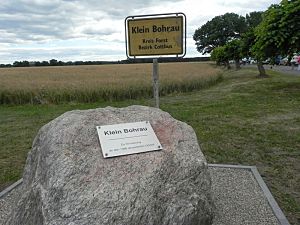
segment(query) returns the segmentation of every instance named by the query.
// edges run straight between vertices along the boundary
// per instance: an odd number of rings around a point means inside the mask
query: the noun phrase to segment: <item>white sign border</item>
[[[154,151],[164,150],[152,127],[150,121],[141,121],[139,122],[123,123],[108,125],[96,126],[97,131],[100,145],[102,152],[104,158],[108,158],[128,155],[149,152]],[[129,131],[134,128],[137,127],[134,133],[128,132],[124,135],[124,130]],[[136,136],[136,132],[142,132],[146,134]],[[130,142],[123,141],[126,139],[130,139]],[[111,136],[115,136],[115,138],[110,138]],[[143,126],[146,130],[143,130]],[[103,127],[105,129],[103,132]],[[142,130],[137,130],[141,128]]]
[[[127,16],[124,21],[125,25],[125,41],[126,55],[128,59],[139,59],[137,58],[143,59],[150,58],[156,58],[161,57],[159,58],[167,57],[182,58],[186,55],[187,51],[187,45],[186,41],[187,37],[187,22],[186,15],[182,12],[176,12],[174,13],[152,14],[144,15],[137,15]],[[183,30],[184,28],[183,37],[183,53],[179,55],[180,54],[172,54],[166,55],[168,54],[152,55],[145,55],[131,56],[129,53],[129,36],[128,25],[127,21],[129,20],[138,19],[157,19],[166,17],[167,16],[183,16],[184,21],[183,24]]]

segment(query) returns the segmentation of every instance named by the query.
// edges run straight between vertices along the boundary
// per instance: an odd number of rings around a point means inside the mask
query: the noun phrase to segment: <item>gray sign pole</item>
[[[159,108],[159,76],[158,65],[158,61],[157,59],[153,59],[153,93],[155,101],[155,107],[158,108]]]

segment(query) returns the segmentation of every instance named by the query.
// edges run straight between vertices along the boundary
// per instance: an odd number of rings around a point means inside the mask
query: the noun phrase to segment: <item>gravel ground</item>
[[[210,167],[209,169],[212,179],[212,189],[216,207],[216,216],[213,225],[280,225],[277,220],[264,195],[251,172],[249,170],[232,168],[228,168]],[[20,185],[0,199],[0,224],[3,225],[9,214],[19,197],[22,191],[22,185]]]
[[[22,190],[22,185],[19,185],[10,192],[2,197],[1,199],[0,197],[0,225],[3,225],[6,220],[8,217],[12,209],[16,204],[18,199],[21,194]]]
[[[215,219],[213,225],[279,225],[278,221],[269,205],[267,200],[251,172],[251,171],[243,169],[223,168],[209,167],[212,180],[212,186],[215,205],[217,210]]]

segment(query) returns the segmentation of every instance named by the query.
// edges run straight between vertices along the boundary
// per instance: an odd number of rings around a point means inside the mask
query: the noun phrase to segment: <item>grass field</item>
[[[107,65],[85,66],[50,67],[0,68],[0,104],[25,104],[30,103],[34,104],[47,103],[60,103],[73,101],[86,103],[99,101],[133,99],[152,96],[152,64],[127,64],[123,65]],[[220,69],[213,68],[206,63],[165,63],[159,65],[160,84],[160,94],[163,96],[170,93],[177,92],[185,92],[194,90],[198,90],[204,87],[212,85],[221,80]]]
[[[174,93],[161,98],[161,108],[169,113],[174,117],[191,125],[196,133],[202,150],[210,163],[218,163],[252,165],[256,165],[263,178],[288,218],[291,224],[300,224],[300,78],[296,76],[290,76],[268,71],[271,77],[264,79],[256,79],[257,69],[243,69],[239,71],[231,71],[223,73],[224,80],[206,89],[183,93]],[[31,147],[32,140],[41,126],[66,111],[74,109],[83,109],[110,106],[122,107],[134,104],[153,105],[153,101],[148,98],[132,99],[132,100],[90,103],[79,103],[32,105],[0,105],[0,189],[21,177],[27,153]]]

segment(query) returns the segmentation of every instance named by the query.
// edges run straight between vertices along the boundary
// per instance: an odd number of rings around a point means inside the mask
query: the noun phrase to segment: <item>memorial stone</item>
[[[28,155],[23,177],[23,193],[19,201],[6,224],[11,225],[134,225],[204,225],[212,224],[214,207],[211,194],[211,182],[205,158],[199,147],[195,133],[190,126],[173,118],[167,113],[159,109],[142,106],[131,106],[126,108],[115,108],[109,107],[90,110],[76,110],[65,113],[42,127],[35,138],[32,149]],[[96,127],[114,124],[139,122],[140,121],[149,121],[162,146],[162,150],[109,158],[103,158]]]

